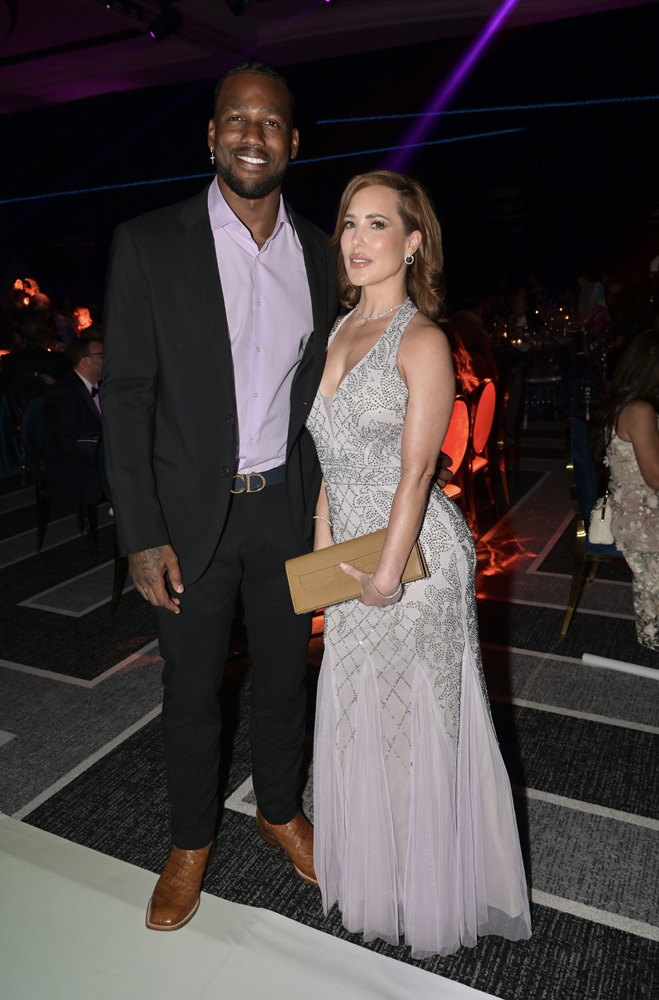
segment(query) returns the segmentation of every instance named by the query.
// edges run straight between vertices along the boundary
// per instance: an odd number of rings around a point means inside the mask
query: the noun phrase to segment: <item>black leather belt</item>
[[[232,494],[253,493],[260,492],[267,486],[278,484],[285,482],[286,470],[286,465],[281,466],[264,472],[253,472],[241,474],[237,474],[233,477],[234,481],[234,488],[230,489]]]

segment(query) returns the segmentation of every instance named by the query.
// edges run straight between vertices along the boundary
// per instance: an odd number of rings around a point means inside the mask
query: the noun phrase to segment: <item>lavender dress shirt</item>
[[[233,361],[238,423],[236,472],[265,471],[285,464],[292,381],[313,327],[311,297],[301,244],[281,198],[274,231],[260,250],[248,230],[228,205],[215,180],[209,187],[208,207],[225,304]]]

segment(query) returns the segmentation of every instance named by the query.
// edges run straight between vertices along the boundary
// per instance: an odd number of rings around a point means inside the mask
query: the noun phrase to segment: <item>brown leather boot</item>
[[[313,827],[300,810],[291,821],[285,824],[273,824],[268,822],[257,809],[256,817],[259,834],[263,840],[272,845],[281,847],[287,853],[293,864],[296,873],[306,882],[314,886],[318,886],[313,863]]]
[[[178,929],[186,924],[194,915],[199,907],[201,887],[205,873],[215,854],[215,842],[211,841],[205,848],[194,850],[182,850],[173,845],[168,859],[149,902],[146,918],[146,927],[153,930],[170,931]]]

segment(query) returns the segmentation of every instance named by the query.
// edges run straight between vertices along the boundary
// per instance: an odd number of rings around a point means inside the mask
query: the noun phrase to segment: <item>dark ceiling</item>
[[[640,5],[650,0],[469,0],[162,0],[0,0],[0,114],[64,103],[84,97],[213,77],[253,52],[276,65],[288,65],[477,33],[499,8],[511,7],[504,25],[511,27]],[[172,33],[156,42],[147,30],[165,6],[180,13],[180,24]],[[232,13],[231,6],[247,8],[238,16]]]

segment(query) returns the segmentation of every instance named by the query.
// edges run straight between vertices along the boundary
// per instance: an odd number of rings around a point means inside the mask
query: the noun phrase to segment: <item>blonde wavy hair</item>
[[[337,285],[339,297],[344,305],[351,308],[358,304],[361,290],[351,284],[348,278],[340,248],[346,212],[354,194],[367,187],[380,186],[393,190],[397,194],[398,210],[406,236],[417,229],[422,235],[422,240],[414,255],[414,263],[408,267],[406,279],[407,293],[419,310],[438,324],[446,319],[445,294],[443,275],[443,255],[441,231],[428,193],[421,183],[405,175],[383,170],[378,170],[355,176],[348,184],[341,197],[336,225],[330,244],[337,252]]]

